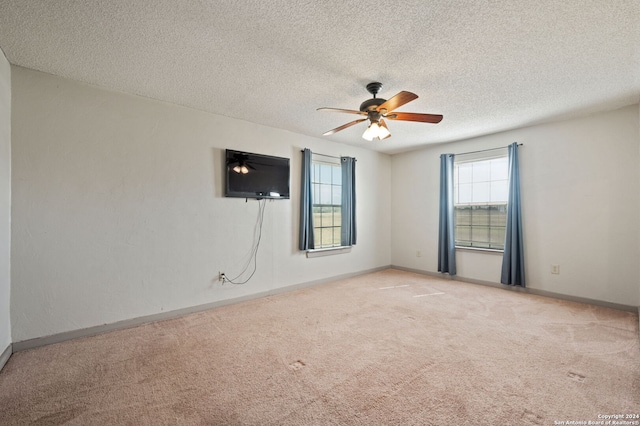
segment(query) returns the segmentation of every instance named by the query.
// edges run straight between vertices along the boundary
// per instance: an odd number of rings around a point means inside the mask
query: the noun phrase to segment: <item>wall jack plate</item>
[[[560,274],[560,265],[554,264],[552,264],[551,267],[551,273],[554,274]]]
[[[224,272],[219,272],[218,280],[223,282],[223,284],[226,280],[226,276]]]

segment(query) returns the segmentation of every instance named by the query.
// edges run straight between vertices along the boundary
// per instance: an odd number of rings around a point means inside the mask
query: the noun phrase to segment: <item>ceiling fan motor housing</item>
[[[379,106],[386,102],[386,99],[378,98],[373,98],[365,101],[360,105],[360,111],[367,112],[374,110],[376,110],[378,106]]]
[[[378,106],[382,105],[387,100],[380,98],[376,98],[377,93],[379,92],[382,86],[382,83],[376,82],[372,82],[366,85],[367,91],[373,95],[373,98],[367,100],[363,102],[360,106],[360,111],[367,112],[371,111],[376,110]]]

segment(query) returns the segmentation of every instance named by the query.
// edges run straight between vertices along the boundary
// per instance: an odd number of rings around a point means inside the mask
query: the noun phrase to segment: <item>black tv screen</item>
[[[286,158],[238,151],[226,149],[226,182],[225,197],[252,198],[277,198],[288,199],[290,195],[289,187],[290,165],[290,160]]]

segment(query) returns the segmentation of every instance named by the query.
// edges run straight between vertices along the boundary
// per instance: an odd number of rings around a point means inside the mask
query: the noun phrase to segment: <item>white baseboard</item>
[[[11,356],[13,352],[12,344],[9,344],[5,349],[0,355],[0,371],[2,370],[8,361]]]
[[[100,334],[111,331],[133,327],[149,323],[213,309],[219,307],[287,292],[349,278],[382,270],[389,269],[389,265],[351,273],[339,275],[317,280],[292,285],[244,296],[214,302],[176,310],[134,318],[113,323],[59,333],[52,335],[17,342],[13,342],[13,352],[17,352],[42,346],[63,342],[68,340]]]
[[[600,306],[620,310],[631,312],[640,312],[640,307],[609,302],[558,293],[535,289],[528,287],[513,286],[492,282],[450,275],[437,272],[415,269],[392,265],[391,268],[426,275],[438,277],[445,279],[450,279],[468,283],[488,286],[513,291],[553,298],[570,301]]]
[[[250,295],[218,301],[206,304],[125,320],[113,323],[60,333],[48,336],[14,342],[0,356],[0,370],[8,360],[12,353],[47,345],[58,343],[77,338],[90,336],[116,330],[128,328],[157,321],[174,318],[193,313],[201,312],[219,307],[292,291],[388,269],[394,269],[442,278],[526,293],[559,299],[583,303],[606,307],[625,311],[638,312],[639,318],[639,338],[640,336],[640,307],[614,303],[579,297],[528,288],[510,286],[497,283],[454,276],[437,272],[416,269],[393,265],[388,265],[381,267],[345,274],[283,287]]]

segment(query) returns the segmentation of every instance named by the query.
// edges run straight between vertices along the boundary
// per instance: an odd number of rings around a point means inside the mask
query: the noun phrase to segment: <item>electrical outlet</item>
[[[416,253],[416,257],[421,257],[422,255],[421,250],[417,250]]]
[[[223,284],[226,280],[226,276],[224,272],[219,272],[219,275],[218,280],[223,282]]]
[[[554,264],[552,264],[551,267],[551,273],[554,274],[560,274],[560,265]]]

